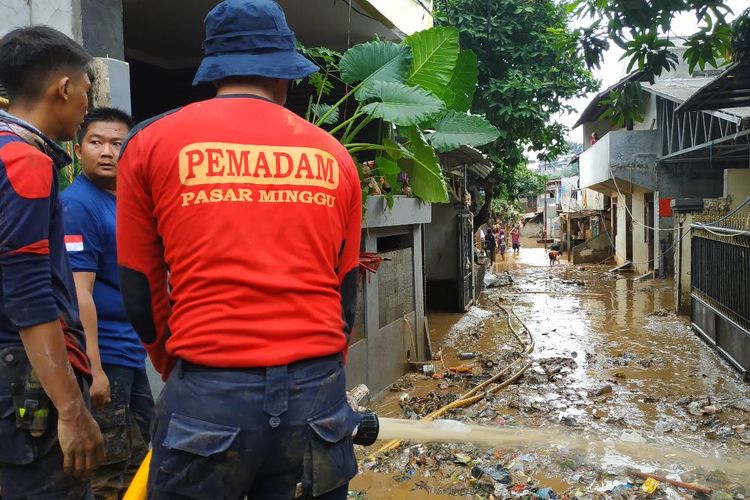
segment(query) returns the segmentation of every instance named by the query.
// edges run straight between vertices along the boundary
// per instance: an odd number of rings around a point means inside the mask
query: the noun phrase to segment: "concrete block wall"
[[[415,307],[414,300],[414,272],[413,253],[411,248],[407,248],[381,253],[381,256],[389,260],[384,261],[377,273],[379,301],[379,324],[381,328],[414,311]]]

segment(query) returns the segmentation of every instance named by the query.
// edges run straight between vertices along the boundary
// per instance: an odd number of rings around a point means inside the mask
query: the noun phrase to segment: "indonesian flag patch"
[[[64,239],[66,250],[69,252],[78,252],[84,250],[83,235],[65,235]]]

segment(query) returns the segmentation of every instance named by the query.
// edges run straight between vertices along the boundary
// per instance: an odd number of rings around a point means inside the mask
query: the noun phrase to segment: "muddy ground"
[[[352,481],[350,497],[379,499],[492,498],[635,498],[750,498],[750,386],[719,356],[690,331],[688,318],[675,316],[672,282],[668,280],[633,281],[632,276],[609,273],[610,265],[561,265],[550,268],[543,248],[524,248],[518,256],[509,255],[494,267],[500,286],[486,290],[479,305],[464,315],[433,314],[428,318],[434,350],[442,350],[442,361],[435,361],[437,375],[407,374],[370,406],[382,416],[417,419],[449,402],[520,357],[521,345],[509,328],[503,306],[516,312],[531,332],[536,342],[531,366],[516,383],[470,407],[449,412],[444,418],[480,425],[512,427],[522,433],[544,428],[591,444],[587,450],[571,450],[553,443],[512,449],[494,446],[408,443],[386,454],[372,454],[381,443],[358,451],[361,473]],[[711,488],[712,494],[701,494],[661,482],[651,494],[643,490],[644,480],[633,475],[633,470]]]

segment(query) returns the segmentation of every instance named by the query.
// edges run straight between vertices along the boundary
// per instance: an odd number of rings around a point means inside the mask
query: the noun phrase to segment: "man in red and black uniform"
[[[0,40],[0,81],[8,92],[10,103],[9,113],[0,112],[0,484],[3,499],[93,499],[87,477],[98,466],[103,454],[101,434],[87,407],[90,368],[79,318],[72,275],[65,248],[61,206],[58,196],[57,170],[72,161],[54,141],[72,140],[87,110],[90,83],[87,71],[90,57],[81,47],[61,33],[49,28],[39,26],[14,30]]]
[[[149,488],[150,498],[293,498],[299,482],[305,497],[345,499],[349,479],[356,473],[351,436],[360,419],[346,403],[343,363],[354,314],[361,225],[361,195],[356,168],[345,148],[330,135],[282,107],[290,81],[308,76],[318,68],[295,51],[295,40],[277,3],[270,0],[228,0],[215,7],[206,18],[205,56],[194,83],[215,83],[218,97],[182,108],[135,127],[123,149],[119,163],[117,229],[122,292],[127,312],[156,367],[168,381],[155,410]]]

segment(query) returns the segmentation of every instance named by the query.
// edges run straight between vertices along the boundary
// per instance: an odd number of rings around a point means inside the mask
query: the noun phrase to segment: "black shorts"
[[[517,250],[520,249],[520,243],[513,243],[512,246],[513,250]]]

